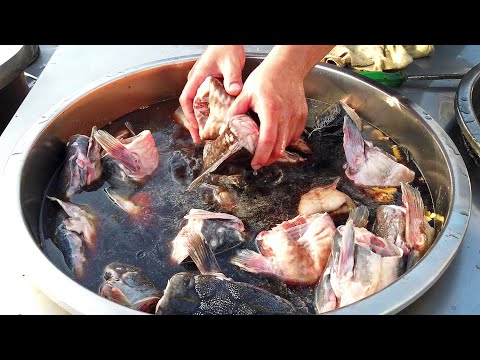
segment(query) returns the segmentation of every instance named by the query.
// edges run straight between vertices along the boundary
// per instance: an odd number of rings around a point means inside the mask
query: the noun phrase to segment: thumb
[[[249,96],[244,93],[241,93],[234,101],[230,107],[228,111],[227,118],[229,119],[236,115],[240,114],[244,114],[249,110],[250,106],[250,100]]]
[[[242,69],[239,63],[235,61],[226,61],[222,67],[222,74],[224,78],[224,87],[230,96],[237,96],[241,92],[243,84],[242,79]]]

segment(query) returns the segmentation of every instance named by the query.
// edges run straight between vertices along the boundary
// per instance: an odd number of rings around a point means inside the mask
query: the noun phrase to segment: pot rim
[[[455,145],[440,125],[434,120],[419,106],[390,88],[349,70],[328,64],[317,64],[315,68],[326,68],[330,73],[360,81],[382,93],[391,99],[393,103],[423,122],[441,149],[449,166],[451,182],[453,186],[453,194],[449,213],[445,220],[444,228],[438,234],[435,243],[418,263],[396,281],[380,291],[353,304],[333,311],[328,314],[390,314],[398,312],[413,302],[432,286],[444,272],[454,257],[463,239],[470,218],[471,202],[471,192],[469,176],[464,162]],[[201,54],[195,54],[155,61],[128,68],[115,74],[103,76],[87,85],[53,106],[37,121],[33,124],[16,145],[10,155],[4,168],[3,177],[8,186],[2,186],[13,191],[4,191],[7,203],[12,205],[12,211],[7,212],[7,220],[22,253],[21,261],[22,269],[45,294],[62,307],[73,313],[84,314],[144,314],[109,301],[77,283],[55,266],[38,246],[29,232],[21,210],[20,197],[21,176],[26,157],[40,135],[61,112],[84,96],[121,78],[153,68],[170,64],[178,64],[197,60]],[[263,60],[267,54],[246,52],[246,58]]]

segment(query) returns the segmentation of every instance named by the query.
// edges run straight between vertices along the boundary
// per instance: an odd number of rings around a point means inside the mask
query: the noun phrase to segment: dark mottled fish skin
[[[55,232],[54,241],[55,244],[62,253],[66,264],[71,271],[72,271],[75,278],[81,278],[83,275],[85,266],[87,261],[85,255],[85,249],[83,241],[79,235],[74,232],[67,230],[63,221],[57,228]]]
[[[243,234],[235,228],[228,226],[228,222],[224,220],[208,219],[210,220],[203,221],[201,231],[203,235],[207,240],[209,245],[217,254],[234,248],[241,244],[245,241]]]
[[[152,281],[148,279],[141,269],[137,267],[117,262],[106,265],[104,272],[104,281],[99,290],[99,294],[103,297],[131,308],[137,310],[145,312],[153,313],[158,302],[164,293],[157,289]]]
[[[187,244],[189,255],[194,261],[201,273],[200,275],[184,272],[175,274],[169,281],[165,290],[164,295],[157,305],[156,314],[161,315],[251,315],[272,315],[295,314],[296,310],[292,304],[279,296],[257,287],[246,283],[236,282],[222,274],[218,264],[212,251],[203,238],[197,234],[193,233],[189,235]]]
[[[218,275],[195,275],[191,273],[182,272],[174,275],[169,281],[163,297],[157,305],[156,315],[276,315],[295,314],[296,312],[292,304],[283,298],[251,285],[244,283],[238,283]]]

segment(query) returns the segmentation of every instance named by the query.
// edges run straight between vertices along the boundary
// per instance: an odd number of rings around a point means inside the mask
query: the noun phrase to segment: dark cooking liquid
[[[76,281],[97,294],[102,283],[104,267],[115,261],[140,267],[159,289],[164,289],[169,278],[176,273],[187,270],[196,271],[196,267],[191,263],[175,266],[170,264],[169,259],[171,252],[170,244],[185,223],[184,217],[190,209],[197,208],[226,213],[219,205],[210,203],[202,195],[206,188],[200,187],[190,193],[184,191],[193,179],[200,174],[203,146],[194,146],[187,130],[171,120],[171,116],[179,104],[177,98],[155,104],[132,112],[103,128],[114,135],[125,130],[125,122],[130,121],[136,134],[147,128],[152,131],[160,156],[159,167],[146,184],[122,189],[130,194],[142,192],[147,194],[153,206],[153,212],[135,220],[108,199],[103,189],[112,185],[103,180],[95,190],[84,191],[73,196],[69,202],[87,207],[97,218],[96,251],[86,253],[88,261],[84,276]],[[337,176],[342,177],[337,189],[345,192],[355,200],[364,202],[370,209],[370,228],[373,223],[376,206],[344,176],[342,165],[346,162],[343,147],[343,137],[323,135],[314,131],[310,137],[303,136],[314,151],[302,165],[272,165],[254,173],[247,164],[245,177],[249,183],[246,192],[232,186],[226,188],[238,197],[237,211],[232,212],[244,222],[248,235],[244,247],[256,250],[254,239],[259,232],[297,215],[297,208],[301,195],[315,186],[331,183]],[[299,308],[313,314],[313,287],[288,287],[278,280],[245,272],[227,262],[237,249],[233,249],[216,256],[220,266],[225,275],[235,280],[257,285],[286,298]],[[40,229],[43,249],[55,265],[71,276],[61,254],[51,241],[60,216],[63,212],[58,205],[44,198],[41,214]],[[407,165],[416,172],[416,179],[412,184],[420,189],[426,206],[432,210],[432,203],[427,185],[416,180],[421,175],[412,161]],[[362,133],[365,140],[373,141],[375,145],[391,153],[392,141],[378,141],[372,134],[373,127],[366,127]],[[60,168],[53,177],[45,195],[55,195]],[[310,117],[316,111],[315,102],[309,99]],[[190,172],[185,172],[177,165],[189,163]],[[397,193],[395,204],[401,205],[401,195]]]

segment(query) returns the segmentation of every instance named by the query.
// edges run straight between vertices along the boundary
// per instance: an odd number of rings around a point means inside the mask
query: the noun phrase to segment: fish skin
[[[188,257],[188,250],[187,245],[190,234],[194,233],[199,234],[207,240],[214,253],[220,253],[232,249],[246,241],[242,233],[245,231],[243,222],[235,216],[224,213],[216,213],[199,209],[191,209],[185,217],[188,221],[186,225],[179,232],[171,244],[172,251],[171,260],[172,264],[179,264]]]
[[[263,231],[258,234],[256,240],[260,250],[260,254],[250,250],[241,250],[229,261],[244,270],[250,272],[272,276],[279,278],[286,283],[291,284],[311,285],[318,282],[325,268],[330,254],[333,235],[335,231],[335,225],[327,213],[299,216],[286,221],[267,231]]]
[[[330,216],[334,217],[340,215],[349,214],[352,209],[356,207],[356,205],[350,197],[337,189],[337,185],[340,179],[338,177],[332,184],[316,187],[312,189],[305,194],[301,196],[300,202],[298,208],[299,215],[310,215],[316,213],[328,212]]]
[[[199,275],[185,272],[175,274],[169,280],[163,296],[157,305],[156,314],[161,315],[257,315],[273,315],[296,314],[296,310],[292,304],[279,296],[257,287],[246,283],[236,282],[222,274],[211,250],[203,238],[198,235],[190,236],[188,244],[189,254],[201,272]]]
[[[88,186],[91,185],[101,178],[102,172],[101,156],[100,155],[101,149],[94,137],[97,128],[93,126],[91,137],[83,135],[73,135],[69,140],[66,146],[66,161],[63,167],[60,177],[60,192],[67,200],[74,194],[79,192]]]
[[[110,300],[133,309],[145,312],[154,313],[158,300],[162,297],[163,292],[157,289],[155,285],[145,274],[140,268],[122,263],[118,262],[113,262],[105,267],[104,272],[104,280],[99,290],[99,295]]]
[[[355,183],[356,186],[363,187],[371,187],[375,186],[382,187],[399,187],[401,182],[410,182],[414,180],[415,173],[407,167],[402,164],[397,162],[396,158],[386,153],[382,150],[371,143],[363,140],[361,133],[357,127],[349,117],[345,115],[343,128],[344,136],[344,149],[347,161],[344,167],[346,176]]]
[[[407,257],[410,252],[410,250],[406,243],[405,233],[406,223],[406,208],[402,206],[390,205],[381,205],[377,207],[376,213],[375,230],[376,235],[383,238],[387,241],[401,248]]]
[[[96,217],[85,210],[79,206],[72,203],[66,202],[54,197],[47,196],[47,198],[58,203],[64,210],[68,216],[63,222],[67,230],[72,231],[80,235],[81,235],[87,246],[91,249],[95,249],[96,230],[95,225]]]
[[[149,130],[145,130],[134,136],[124,139],[117,139],[105,131],[100,130],[95,133],[95,138],[102,147],[107,153],[104,157],[111,157],[106,164],[113,162],[116,166],[112,165],[108,166],[109,171],[113,171],[113,175],[119,179],[126,178],[136,182],[142,182],[145,177],[152,175],[157,168],[159,163],[159,154],[153,136]]]
[[[67,229],[63,221],[56,229],[54,235],[54,243],[62,253],[66,264],[69,269],[72,270],[74,277],[78,279],[83,277],[85,268],[87,261],[85,253],[85,248],[81,237],[76,233]]]

